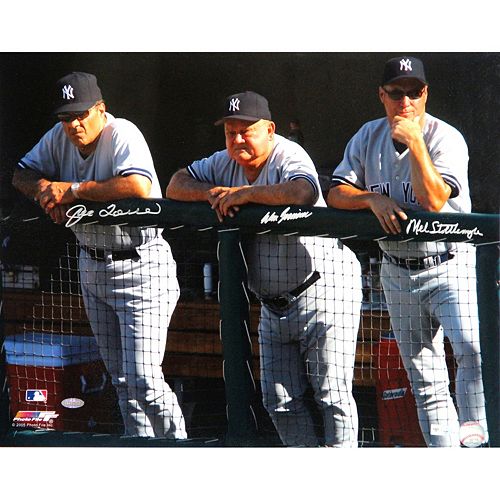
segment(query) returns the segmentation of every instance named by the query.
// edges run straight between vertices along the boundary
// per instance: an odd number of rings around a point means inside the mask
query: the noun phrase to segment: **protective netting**
[[[2,258],[4,347],[12,424],[14,429],[39,428],[67,431],[122,434],[129,436],[187,438],[186,428],[190,429],[190,437],[221,436],[225,431],[225,410],[221,355],[222,350],[218,328],[216,245],[213,234],[202,233],[196,238],[201,247],[197,252],[185,251],[186,234],[180,230],[170,237],[170,245],[157,229],[158,235],[149,243],[137,249],[137,255],[129,255],[130,251],[80,248],[71,232],[37,220],[25,222],[17,221],[4,236],[4,250]],[[37,235],[44,234],[42,249]],[[36,236],[34,240],[25,237],[31,232]],[[203,278],[208,269],[211,275]]]
[[[248,273],[249,340],[252,347],[252,376],[255,382],[254,412],[258,433],[268,445],[313,446],[407,446],[446,445],[459,434],[459,423],[478,422],[487,431],[481,374],[474,245],[454,243],[446,263],[437,266],[424,263],[422,269],[409,269],[410,262],[390,262],[374,242],[343,242],[333,237],[272,234],[257,235],[246,232],[241,246]],[[180,439],[222,437],[227,429],[223,373],[223,348],[219,332],[217,230],[146,228],[152,235],[147,242],[129,249],[100,239],[101,247],[81,248],[70,230],[36,219],[10,222],[2,234],[3,355],[6,368],[11,427],[18,429],[34,428]]]

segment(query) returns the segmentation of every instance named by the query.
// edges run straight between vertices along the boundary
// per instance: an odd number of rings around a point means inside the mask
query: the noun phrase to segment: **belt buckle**
[[[294,304],[298,299],[298,297],[288,292],[286,292],[282,297],[287,300],[287,308]]]
[[[95,247],[84,246],[80,246],[88,255],[92,260],[99,261],[106,261],[106,256],[103,251]]]
[[[88,255],[89,255],[92,260],[99,260],[99,256],[96,248],[94,247],[89,247],[85,246],[84,249]]]
[[[272,300],[273,305],[278,309],[288,309],[293,302],[294,297],[288,293],[279,296],[273,299]]]
[[[416,262],[418,267],[418,259],[412,258],[406,258],[404,259],[405,265],[408,269],[411,269],[414,264],[412,263]]]
[[[285,293],[277,297],[270,299],[266,299],[262,302],[268,307],[280,313],[293,305],[297,301],[297,297],[293,295],[286,291]]]

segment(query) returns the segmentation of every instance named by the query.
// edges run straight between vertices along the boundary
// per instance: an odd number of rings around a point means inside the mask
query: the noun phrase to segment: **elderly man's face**
[[[79,116],[76,114],[69,114],[66,118],[59,114],[64,131],[70,140],[80,151],[84,151],[96,141],[105,125],[105,103],[100,103],[95,105],[84,113]]]
[[[413,119],[417,116],[422,117],[425,112],[425,108],[428,94],[428,87],[422,84],[419,80],[412,78],[404,78],[393,83],[387,84],[383,87],[379,87],[379,97],[384,106],[390,125],[393,121],[395,116],[399,116],[404,118]]]
[[[226,142],[226,146],[230,157],[243,167],[253,167],[258,168],[266,161],[273,147],[275,126],[273,122],[265,120],[261,120],[254,122],[232,119],[225,120],[224,126]]]

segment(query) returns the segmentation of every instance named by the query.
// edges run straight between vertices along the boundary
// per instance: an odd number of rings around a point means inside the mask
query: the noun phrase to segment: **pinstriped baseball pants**
[[[105,262],[93,260],[81,249],[79,263],[82,291],[88,317],[102,357],[117,392],[119,404],[125,427],[125,434],[129,436],[160,437],[186,439],[185,422],[175,394],[164,380],[161,364],[164,356],[169,323],[179,296],[179,289],[176,274],[176,265],[167,242],[160,238],[144,247],[137,247],[141,260],[112,261],[109,256]]]
[[[262,305],[259,329],[259,339],[261,362],[261,382],[264,405],[270,416],[283,443],[288,446],[317,446],[321,444],[315,431],[311,414],[305,403],[304,396],[308,387],[312,388],[315,403],[323,419],[324,445],[338,447],[357,447],[358,429],[357,407],[352,394],[352,389],[356,344],[360,318],[361,296],[360,268],[357,260],[349,250],[335,250],[334,256],[335,262],[327,264],[331,272],[323,272],[320,280],[306,290],[286,313],[279,314]]]
[[[467,421],[478,421],[482,426],[488,439],[485,405],[482,377],[477,304],[475,262],[475,249],[472,245],[458,244],[459,250],[454,258],[436,267],[422,271],[412,271],[395,265],[384,259],[381,268],[381,280],[387,300],[392,326],[416,401],[420,425],[428,446],[459,447],[459,425]],[[444,335],[450,340],[457,366],[456,381],[456,403],[458,414],[450,394],[449,379],[444,350]]]

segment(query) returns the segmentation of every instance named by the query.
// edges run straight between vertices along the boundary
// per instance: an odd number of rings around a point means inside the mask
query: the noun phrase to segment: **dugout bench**
[[[377,416],[380,442],[384,445],[423,445],[414,409],[414,403],[395,344],[390,345],[385,358],[387,369],[379,370],[381,349],[383,345],[380,341],[390,330],[389,316],[386,310],[363,310],[359,329],[354,372],[354,385],[357,390],[370,390],[377,393]],[[219,330],[220,318],[220,307],[218,301],[201,299],[193,301],[182,301],[178,303],[170,325],[163,367],[165,377],[171,380],[181,402],[183,395],[179,389],[186,380],[223,380],[223,347]],[[3,332],[5,337],[35,332],[47,335],[92,337],[81,295],[44,292],[37,290],[4,288],[3,293]],[[259,350],[257,330],[260,310],[260,304],[252,303],[250,307],[250,336],[253,379],[258,383],[260,379],[259,366]],[[387,388],[390,395],[396,386],[399,392],[404,385],[408,392],[406,400],[395,399],[387,404],[380,396]],[[100,424],[95,429],[105,434],[121,433],[114,423]],[[189,419],[188,413],[193,411],[188,401],[185,405],[185,417]],[[85,431],[83,421],[78,430]],[[112,411],[112,406],[103,411]],[[391,409],[390,404],[399,406]]]
[[[164,365],[164,373],[167,378],[185,377],[208,378],[222,378],[222,346],[219,329],[219,304],[212,299],[178,303],[170,323]],[[35,331],[69,335],[91,336],[92,332],[89,325],[81,296],[66,294],[55,294],[26,289],[11,289],[6,288],[3,292],[4,305],[3,314],[5,336]],[[357,342],[354,384],[360,386],[375,386],[376,379],[374,355],[382,332],[390,331],[389,317],[386,311],[363,311]],[[259,367],[259,351],[257,329],[260,308],[259,304],[251,304],[250,309],[250,338],[252,346],[253,375],[256,380],[260,380]]]

